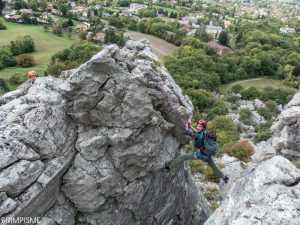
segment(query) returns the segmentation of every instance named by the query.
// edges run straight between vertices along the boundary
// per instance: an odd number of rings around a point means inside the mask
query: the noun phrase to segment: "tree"
[[[228,46],[228,36],[226,32],[227,31],[221,31],[219,37],[218,42],[219,40],[219,44],[226,46]]]
[[[46,33],[49,29],[49,25],[48,24],[44,24],[43,27],[44,31],[46,31]]]
[[[0,30],[6,30],[7,28],[2,22],[1,20],[0,22]],[[0,0],[0,1],[1,1],[2,0]]]
[[[62,36],[62,32],[63,34],[62,30],[62,26],[60,24],[56,25],[54,28],[53,26],[52,33],[57,35],[59,36]]]
[[[25,68],[33,66],[35,63],[34,57],[28,54],[22,54],[18,56],[17,61],[18,65],[19,65],[23,67],[27,67]]]
[[[296,65],[293,70],[292,73],[292,75],[296,77],[300,77],[300,64],[298,65]]]
[[[119,0],[118,4],[122,7],[128,7],[130,4],[130,0]]]
[[[0,17],[2,15],[2,11],[5,6],[5,2],[2,1],[4,0],[0,0]],[[0,23],[0,25],[1,25],[1,24]],[[1,29],[1,28],[0,27],[0,29]]]
[[[202,29],[198,29],[195,34],[195,37],[205,42],[207,42],[211,40],[212,39],[214,39],[210,36],[212,35],[210,35],[206,32],[204,28],[200,28]]]
[[[4,95],[3,94],[10,91],[9,87],[8,86],[6,81],[2,78],[0,78],[0,95]]]

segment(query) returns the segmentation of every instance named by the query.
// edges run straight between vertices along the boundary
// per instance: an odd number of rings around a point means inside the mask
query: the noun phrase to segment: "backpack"
[[[204,138],[202,133],[199,138],[199,139],[194,141],[194,146],[202,149],[204,155],[209,156],[213,156],[217,151],[217,146],[218,148],[217,141],[217,136],[215,132],[213,131],[204,131]]]

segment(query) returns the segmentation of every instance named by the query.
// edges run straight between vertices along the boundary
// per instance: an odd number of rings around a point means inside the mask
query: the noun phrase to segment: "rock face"
[[[136,42],[129,41],[122,50],[115,45],[108,46],[86,63],[76,69],[64,72],[59,78],[48,77],[38,78],[34,86],[25,86],[0,98],[0,190],[0,216],[11,217],[41,216],[40,225],[108,224],[125,225],[159,224],[174,225],[203,224],[211,212],[202,194],[192,180],[188,169],[184,163],[173,171],[166,173],[163,167],[164,162],[170,160],[180,153],[188,138],[183,135],[185,121],[190,118],[193,110],[190,100],[182,94],[181,90],[175,83],[164,66],[161,66],[151,51],[147,39]]]
[[[275,149],[287,158],[300,154],[300,131],[299,133],[300,127],[300,92],[298,92],[293,98],[285,107],[279,117],[278,120],[271,128],[274,134],[272,140],[272,144]]]
[[[274,136],[266,142],[260,142],[255,147],[255,152],[252,156],[252,161],[240,167],[235,163],[229,163],[223,156],[222,163],[226,166],[224,170],[230,177],[229,184],[221,188],[220,192],[223,200],[220,206],[205,223],[205,225],[214,225],[219,224],[236,225],[240,224],[247,225],[267,224],[278,225],[284,224],[295,225],[299,225],[300,211],[300,170],[295,167],[290,161],[279,154],[290,156],[299,153],[299,149],[300,138],[299,134],[300,102],[300,95],[298,92],[289,104],[285,108],[282,112],[278,121],[274,124],[272,128]]]

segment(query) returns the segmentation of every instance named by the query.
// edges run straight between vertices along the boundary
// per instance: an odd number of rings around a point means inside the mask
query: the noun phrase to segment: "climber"
[[[226,184],[230,178],[228,176],[223,174],[223,173],[218,167],[213,160],[211,156],[209,156],[205,155],[203,151],[204,143],[204,137],[206,129],[207,123],[208,122],[202,119],[198,121],[197,125],[197,129],[196,129],[192,127],[190,122],[187,122],[187,125],[188,129],[186,132],[187,135],[191,137],[194,141],[194,148],[197,150],[192,153],[187,153],[180,156],[179,156],[173,160],[165,163],[165,169],[169,171],[169,170],[178,166],[182,161],[196,159],[204,161],[202,162],[207,162],[210,167],[211,167],[213,171],[218,177],[223,179]]]
[[[32,84],[34,84],[38,75],[36,71],[32,70],[33,71],[29,71],[28,74],[29,79],[27,83]]]

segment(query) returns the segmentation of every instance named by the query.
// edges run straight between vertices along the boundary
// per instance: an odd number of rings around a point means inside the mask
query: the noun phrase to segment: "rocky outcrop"
[[[290,161],[279,154],[286,155],[295,155],[299,150],[299,120],[300,110],[299,106],[300,100],[300,96],[298,92],[289,104],[285,108],[279,117],[279,119],[273,126],[274,136],[266,142],[260,142],[255,147],[255,152],[252,156],[252,161],[246,164],[244,163],[240,164],[236,161],[232,159],[230,163],[227,156],[223,157],[221,161],[225,166],[224,172],[230,175],[229,185],[221,187],[220,192],[223,200],[220,206],[205,223],[205,225],[228,224],[228,225],[239,224],[247,225],[268,224],[277,225],[284,224],[299,225],[300,209],[300,170],[295,167]],[[288,150],[290,154],[286,154]]]
[[[193,108],[189,99],[184,96],[167,71],[152,53],[147,40],[135,42],[129,41],[122,50],[115,45],[108,46],[86,63],[76,69],[64,72],[59,78],[48,77],[38,78],[33,86],[25,86],[0,98],[0,172],[0,216],[11,217],[41,216],[40,225],[101,224],[105,225],[114,224],[119,225],[166,224],[170,225],[203,224],[210,214],[210,210],[202,194],[193,182],[189,171],[185,164],[168,173],[162,168],[164,163],[179,154],[189,139],[184,135],[184,121],[191,117]]]
[[[300,127],[300,92],[298,92],[288,104],[287,104],[278,118],[277,122],[272,125],[271,129],[274,134],[272,140],[272,144],[274,148],[284,156],[289,158],[294,156],[300,153],[300,131],[299,133]]]

